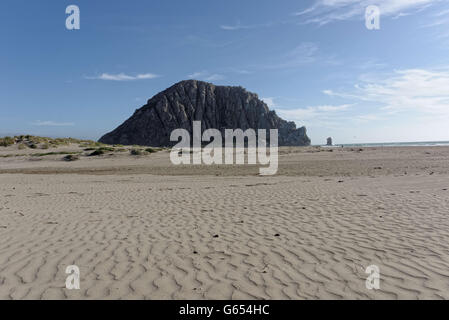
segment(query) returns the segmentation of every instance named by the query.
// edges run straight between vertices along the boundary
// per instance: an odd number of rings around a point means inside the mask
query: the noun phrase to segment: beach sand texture
[[[333,148],[281,148],[279,175],[268,177],[257,177],[258,166],[174,166],[169,163],[169,153],[165,151],[147,156],[135,157],[125,154],[82,159],[75,162],[63,162],[60,155],[31,160],[28,156],[0,159],[0,299],[449,299],[449,147],[408,148]],[[70,265],[80,266],[81,290],[65,289],[66,269]],[[365,268],[376,264],[380,270],[380,290],[367,290]]]

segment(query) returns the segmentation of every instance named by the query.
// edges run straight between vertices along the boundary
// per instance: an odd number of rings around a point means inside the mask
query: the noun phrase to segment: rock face
[[[202,132],[212,128],[220,130],[223,136],[226,129],[279,129],[279,146],[309,146],[311,142],[307,135],[305,126],[297,129],[294,122],[288,122],[278,117],[274,111],[270,111],[268,107],[256,94],[248,92],[242,87],[217,86],[201,81],[189,80],[180,82],[158,94],[148,101],[146,105],[139,109],[127,120],[115,130],[103,136],[99,141],[106,144],[141,145],[158,147],[173,146],[178,142],[170,142],[170,135],[173,130],[182,128],[187,130],[192,134],[192,121],[202,121]]]

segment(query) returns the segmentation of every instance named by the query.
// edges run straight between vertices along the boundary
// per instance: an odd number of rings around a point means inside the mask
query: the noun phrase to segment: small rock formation
[[[150,99],[146,105],[136,111],[134,115],[113,131],[103,136],[99,141],[107,144],[140,145],[159,147],[174,146],[177,142],[170,142],[170,133],[176,129],[185,129],[192,134],[192,127],[193,121],[202,121],[202,132],[208,129],[217,129],[221,131],[224,138],[224,129],[277,129],[279,129],[278,146],[308,146],[311,142],[306,133],[306,127],[296,128],[295,122],[287,122],[276,115],[275,111],[270,111],[267,105],[258,98],[257,94],[251,93],[240,87],[216,86],[210,83],[194,80],[187,80],[178,83]]]
[[[327,138],[327,146],[333,146],[333,141],[331,137]]]

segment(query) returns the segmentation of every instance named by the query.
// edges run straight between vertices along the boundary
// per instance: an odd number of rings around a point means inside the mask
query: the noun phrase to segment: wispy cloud
[[[274,25],[274,23],[257,24],[247,25],[242,25],[239,21],[239,23],[232,25],[222,25],[219,27],[223,30],[230,31],[234,31],[248,29],[254,29],[258,28],[269,27]]]
[[[228,47],[234,45],[238,42],[244,40],[239,40],[235,39],[228,41],[220,41],[219,39],[206,37],[197,35],[195,34],[190,34],[178,40],[177,43],[180,46],[193,46],[197,47],[216,48],[223,48]]]
[[[317,44],[309,42],[305,42],[298,45],[289,51],[262,64],[250,66],[251,68],[260,69],[278,69],[293,68],[303,66],[315,62],[318,58],[318,53],[319,49]]]
[[[150,73],[140,74],[138,74],[134,76],[123,73],[115,74],[104,73],[100,75],[92,77],[86,77],[86,79],[102,80],[111,81],[131,81],[142,80],[153,79],[159,77],[158,75]]]
[[[365,57],[365,59],[362,63],[355,65],[356,68],[362,70],[366,70],[381,69],[387,67],[387,64],[383,62],[381,62],[376,59],[366,59]]]
[[[434,14],[436,17],[440,17],[442,16],[449,15],[449,9],[444,9],[446,10],[439,11],[438,13]]]
[[[288,70],[292,70],[316,63],[320,62],[320,65],[333,66],[340,65],[343,63],[341,59],[335,55],[326,54],[321,52],[318,44],[311,42],[302,42],[285,51],[280,51],[276,54],[271,55],[254,63],[248,64],[239,68],[234,67],[232,68],[228,68],[224,73],[230,72],[231,73],[235,73],[243,75],[263,71]]]
[[[318,50],[318,46],[314,43],[307,42],[301,44],[297,46],[289,52],[286,53],[284,57],[287,61],[287,65],[293,64],[297,65],[298,64],[305,64],[310,63],[315,61]]]
[[[276,111],[282,118],[295,122],[300,126],[305,124],[310,127],[320,128],[327,127],[338,127],[342,120],[345,120],[349,118],[349,114],[353,111],[351,108],[357,104],[327,105],[308,106],[303,108],[287,108],[278,103],[278,98],[267,97],[262,99],[271,109]],[[286,100],[285,98],[281,98],[282,100]]]
[[[342,105],[329,105],[311,106],[304,108],[290,109],[276,108],[276,112],[277,112],[282,116],[290,120],[301,122],[307,121],[308,122],[315,120],[321,121],[330,119],[334,120],[344,112],[354,105],[351,104],[346,104]]]
[[[229,67],[231,68],[227,68],[226,71],[228,73],[232,73],[242,75],[247,75],[253,73],[250,71],[245,69],[241,69],[233,67]]]
[[[217,81],[225,79],[225,76],[221,74],[214,73],[210,73],[207,71],[202,71],[200,72],[196,72],[187,76],[189,77],[187,78],[192,79],[208,81]]]
[[[448,24],[449,22],[448,15],[449,17],[449,9],[445,9],[447,10],[442,10],[435,13],[431,16],[431,20],[433,17],[433,21],[423,25],[424,28],[428,28],[442,26],[440,25]]]
[[[74,126],[75,124],[71,122],[62,122],[46,121],[36,120],[36,121],[32,123],[32,125],[39,126],[46,126],[59,127]]]
[[[442,1],[440,0],[316,0],[312,6],[304,10],[293,14],[304,20],[304,23],[314,23],[320,25],[324,25],[332,22],[356,19],[364,19],[364,12],[369,5],[377,5],[380,9],[381,15],[397,18],[411,14],[410,11],[422,10],[433,4]]]
[[[250,26],[245,26],[238,24],[236,25],[222,25],[219,27],[223,30],[232,31],[244,29],[250,29],[254,27]]]
[[[355,89],[351,92],[337,92],[330,90],[325,90],[324,93],[331,96],[337,96],[341,98],[354,99],[378,104],[378,110],[382,112],[388,112],[391,114],[408,112],[412,111],[438,117],[442,116],[449,117],[449,67],[435,70],[415,69],[398,70],[391,74],[375,77],[363,77],[362,83],[355,85]]]

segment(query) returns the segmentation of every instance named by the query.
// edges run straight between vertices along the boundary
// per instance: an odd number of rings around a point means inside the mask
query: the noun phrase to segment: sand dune
[[[449,299],[449,180],[448,148],[412,149],[391,148],[359,152],[353,151],[307,152],[314,149],[283,150],[278,177],[257,177],[250,169],[243,175],[244,167],[226,168],[199,167],[173,168],[167,164],[168,153],[132,159],[128,156],[97,159],[83,159],[78,162],[66,163],[57,158],[38,161],[2,159],[0,163],[0,278],[0,299]],[[65,268],[73,263],[81,269],[81,290],[65,289]],[[381,275],[380,290],[367,290],[365,268],[373,264],[379,266]]]

